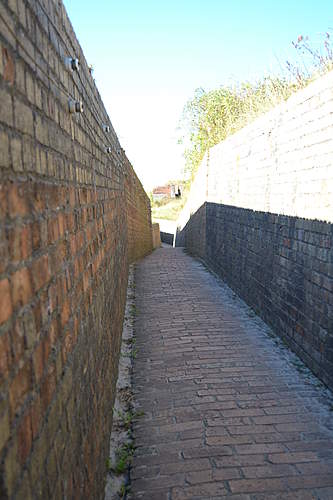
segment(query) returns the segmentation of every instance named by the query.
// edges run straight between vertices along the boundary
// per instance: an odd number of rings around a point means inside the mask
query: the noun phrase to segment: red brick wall
[[[143,190],[140,182],[127,159],[124,160],[126,172],[125,179],[125,185],[127,208],[128,245],[128,251],[130,262],[138,259],[152,250],[152,236],[151,213],[150,201],[146,194]]]
[[[62,4],[54,1],[2,2],[0,6],[0,498],[79,498],[102,498],[108,452],[129,262],[149,252],[152,248],[149,200],[119,144]],[[79,74],[67,72],[63,56],[79,57],[81,65]],[[68,97],[83,100],[83,115],[69,115]],[[110,124],[110,135],[103,132],[102,123]],[[113,148],[110,154],[105,153],[106,143]]]

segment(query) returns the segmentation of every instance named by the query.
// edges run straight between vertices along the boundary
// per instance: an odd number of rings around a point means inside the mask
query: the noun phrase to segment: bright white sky
[[[182,146],[177,144],[177,127],[186,101],[193,96],[195,89],[199,87],[209,90],[232,81],[253,79],[271,71],[279,73],[279,62],[283,67],[286,60],[294,57],[295,50],[290,46],[299,34],[308,35],[317,44],[320,39],[320,34],[333,27],[333,2],[329,0],[204,0],[169,0],[165,2],[154,0],[97,0],[93,2],[83,2],[79,0],[64,0],[65,5],[88,63],[93,65],[96,82],[120,142],[143,184],[147,190],[170,179],[180,177],[184,163]]]

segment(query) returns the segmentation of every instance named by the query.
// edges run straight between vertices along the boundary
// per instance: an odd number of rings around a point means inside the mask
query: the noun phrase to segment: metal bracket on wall
[[[79,71],[80,65],[78,58],[66,57],[64,61],[66,69],[70,71]]]
[[[69,111],[71,114],[76,113],[83,113],[83,102],[79,100],[78,101],[72,100],[74,99],[69,99],[68,103]]]

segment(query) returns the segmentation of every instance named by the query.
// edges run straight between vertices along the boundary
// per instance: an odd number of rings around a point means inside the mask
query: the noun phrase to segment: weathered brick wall
[[[181,244],[177,245],[186,247],[192,254],[203,259],[207,258],[206,257],[206,235],[207,229],[206,206],[206,202],[193,214],[191,216],[185,228],[180,235],[177,235],[178,243],[180,239]]]
[[[125,158],[124,162],[126,171],[125,174],[125,185],[127,209],[128,243],[128,250],[129,258],[131,262],[140,258],[148,253],[152,250],[152,239],[151,212],[150,201],[144,190],[129,161]]]
[[[187,203],[178,221],[176,244],[186,246],[192,253],[201,257],[286,341],[327,385],[333,388],[333,151],[333,71],[293,96],[289,100],[210,150],[204,159],[195,178]]]
[[[200,257],[250,305],[278,335],[284,339],[312,370],[320,378],[333,389],[333,224],[322,222],[261,212],[208,202],[203,205],[191,218],[184,230],[185,246],[191,253]]]
[[[150,251],[152,246],[149,202],[132,168],[120,147],[62,3],[51,0],[8,0],[0,3],[0,362],[0,498],[102,498],[109,442],[129,261]],[[68,114],[68,97],[83,100],[83,114]],[[63,59],[68,56],[79,57],[80,72],[67,71]],[[110,134],[103,131],[102,124],[110,125]],[[111,153],[106,154],[105,145],[111,146]]]
[[[153,248],[155,249],[161,247],[161,240],[160,231],[160,227],[158,223],[153,223],[152,226],[152,232]]]
[[[160,231],[161,242],[173,246],[174,234],[165,232],[164,231]]]
[[[215,271],[281,336],[315,373],[329,386],[333,389],[333,225],[328,223],[249,210],[217,204],[207,203],[206,208],[207,227],[205,259],[210,267]]]

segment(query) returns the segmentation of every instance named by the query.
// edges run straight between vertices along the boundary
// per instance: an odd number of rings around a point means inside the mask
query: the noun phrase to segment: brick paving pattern
[[[133,383],[136,406],[145,413],[134,422],[134,434],[136,449],[131,471],[131,499],[167,500],[197,499],[270,500],[287,499],[292,500],[333,499],[333,410],[331,395],[268,329],[231,291],[204,268],[201,263],[186,255],[181,249],[160,248],[136,265],[136,319],[135,326],[137,355],[134,361]]]

